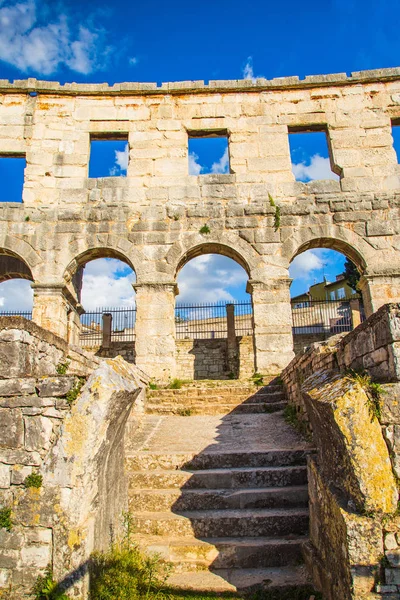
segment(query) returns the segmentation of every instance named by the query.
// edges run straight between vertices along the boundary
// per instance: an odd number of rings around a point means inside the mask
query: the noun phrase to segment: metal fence
[[[226,338],[228,333],[227,320],[227,306],[234,305],[235,325],[235,329],[236,335],[251,335],[253,331],[252,306],[251,302],[234,302],[230,303],[222,302],[216,303],[201,303],[177,304],[175,310],[176,339],[203,339]]]
[[[292,307],[293,334],[324,334],[327,336],[350,331],[353,329],[352,313],[349,299],[338,301],[308,301],[303,303],[298,307]]]
[[[21,316],[29,320],[32,320],[32,311],[0,311],[0,317],[19,316]]]
[[[111,342],[125,342],[134,341],[135,335],[136,308],[108,307],[99,308],[95,311],[86,312],[80,316],[81,324],[80,344],[84,347],[94,347],[102,345],[103,329],[103,314],[112,314],[111,337]]]

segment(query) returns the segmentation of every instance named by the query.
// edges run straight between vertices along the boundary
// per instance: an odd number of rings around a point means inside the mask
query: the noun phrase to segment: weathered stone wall
[[[400,119],[400,69],[388,70],[310,77],[302,81],[295,77],[271,80],[168,83],[158,87],[154,84],[65,84],[35,81],[0,82],[0,153],[24,153],[27,160],[22,204],[2,203],[0,207],[0,248],[2,253],[24,261],[34,282],[33,320],[73,343],[78,336],[79,289],[73,276],[90,259],[102,256],[119,257],[134,268],[137,278],[137,363],[153,377],[168,379],[175,375],[174,306],[177,273],[190,258],[205,252],[217,252],[234,258],[247,270],[254,308],[256,371],[276,374],[293,358],[288,267],[296,253],[315,246],[333,247],[353,259],[363,274],[361,285],[368,315],[389,300],[400,300],[400,194],[399,171],[391,133],[392,120]],[[326,130],[333,168],[341,181],[295,182],[292,172],[287,132],[314,128]],[[89,136],[126,134],[129,141],[128,177],[88,179]],[[188,170],[188,135],[222,133],[229,138],[230,173],[226,174],[190,176]],[[270,205],[269,193],[280,208],[280,225],[276,228],[275,207]],[[204,224],[209,226],[210,234],[199,234]]]
[[[238,337],[237,336],[238,348],[239,379],[243,379],[250,378],[255,372],[256,367],[255,363],[254,352],[254,340],[252,336],[242,336]]]
[[[399,401],[400,379],[398,355],[400,344],[400,305],[394,304],[384,306],[352,332],[315,345],[306,353],[294,359],[282,374],[289,400],[297,408],[299,420],[306,422],[312,432],[317,451],[316,459],[309,461],[310,512],[310,545],[307,549],[307,560],[316,582],[323,590],[328,600],[366,598],[374,587],[378,594],[392,593],[394,598],[400,591],[400,552],[399,519],[397,513],[399,470],[399,447],[398,432],[400,421]],[[369,372],[373,379],[381,382],[380,411],[375,410],[371,391],[348,373],[350,369]],[[333,553],[337,559],[333,565],[331,558]]]
[[[312,344],[316,342],[324,341],[326,338],[325,334],[317,333],[312,333],[308,334],[293,334],[293,347],[295,355],[301,354],[306,349]]]
[[[134,340],[129,342],[112,342],[110,348],[106,348],[98,347],[92,349],[96,356],[106,358],[115,358],[116,356],[120,356],[129,363],[134,364],[136,359],[135,344]]]
[[[196,340],[177,340],[176,345],[176,350],[177,354],[176,359],[177,368],[176,372],[178,378],[189,380],[210,379],[226,379],[229,374],[229,370],[227,352],[227,339],[200,339]]]
[[[119,359],[104,361],[68,345],[56,336],[21,318],[1,318],[0,330],[0,508],[11,508],[12,530],[0,529],[0,588],[12,589],[11,597],[19,600],[29,592],[38,575],[49,565],[53,565],[55,577],[70,591],[75,590],[79,597],[87,597],[87,563],[91,550],[108,546],[111,526],[118,533],[121,512],[127,507],[127,492],[123,466],[125,425],[130,418],[132,431],[140,415],[143,403],[141,392],[147,379],[137,368]],[[42,475],[42,485],[38,488],[26,487],[25,479],[33,473]]]

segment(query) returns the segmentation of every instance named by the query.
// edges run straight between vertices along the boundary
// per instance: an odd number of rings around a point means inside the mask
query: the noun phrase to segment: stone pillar
[[[102,317],[103,324],[102,331],[102,348],[110,349],[111,345],[112,319],[112,314],[110,313],[104,313]]]
[[[80,315],[84,313],[83,307],[79,304],[75,304],[72,306],[69,302],[68,315],[68,343],[74,345],[80,345],[80,340],[81,328]]]
[[[32,286],[34,292],[32,318],[34,322],[62,338],[70,344],[78,345],[81,327],[80,320],[80,315],[84,312],[82,307],[71,294],[64,283],[33,283]]]
[[[361,323],[360,306],[360,300],[357,298],[350,300],[350,306],[352,322],[353,328],[356,328]]]
[[[254,327],[254,342],[256,371],[265,375],[272,374],[279,374],[294,357],[292,329],[292,319],[289,288],[291,280],[287,278],[262,281],[249,280],[247,290],[252,296]]]
[[[150,377],[165,382],[175,377],[176,366],[175,353],[175,296],[178,290],[176,283],[149,283],[133,284],[136,294],[136,313],[135,338],[136,364]]]
[[[40,326],[50,331],[68,342],[68,313],[70,309],[70,304],[67,299],[65,292],[65,285],[56,283],[50,284],[33,283],[32,286],[34,293],[33,303],[32,320]]]
[[[400,302],[400,273],[395,273],[390,275],[363,275],[360,279],[358,286],[362,293],[364,308],[367,319],[373,312],[375,312],[383,305],[387,303]]]
[[[235,317],[234,312],[235,308],[234,304],[226,304],[227,320],[227,363],[228,371],[236,376],[238,375],[238,348],[236,335],[235,328]]]

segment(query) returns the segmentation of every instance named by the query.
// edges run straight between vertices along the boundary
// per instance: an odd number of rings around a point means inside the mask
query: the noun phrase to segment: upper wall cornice
[[[206,84],[202,81],[186,81],[163,83],[159,86],[155,83],[127,82],[110,85],[106,83],[95,84],[89,83],[67,83],[63,85],[58,82],[38,80],[34,78],[23,80],[0,80],[0,93],[39,93],[57,95],[101,96],[106,95],[150,95],[208,93],[253,91],[257,92],[287,89],[298,89],[367,83],[383,83],[395,80],[400,80],[400,67],[353,72],[349,76],[345,73],[340,73],[324,75],[310,75],[301,80],[296,76],[270,79],[258,78],[254,81],[249,79],[233,80],[211,80]]]

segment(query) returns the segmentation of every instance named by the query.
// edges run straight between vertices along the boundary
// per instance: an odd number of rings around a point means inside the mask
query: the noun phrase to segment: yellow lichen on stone
[[[395,512],[397,506],[398,494],[389,456],[388,449],[383,437],[380,424],[377,419],[371,419],[368,407],[368,398],[364,389],[358,384],[352,384],[335,402],[336,406],[334,416],[337,423],[346,439],[349,450],[349,456],[358,479],[360,487],[366,498],[366,510],[387,513]]]
[[[336,485],[345,489],[367,513],[392,513],[397,509],[398,493],[387,446],[384,439],[379,421],[371,418],[368,406],[369,399],[366,392],[359,383],[352,381],[345,377],[336,376],[329,378],[325,374],[318,378],[318,374],[305,383],[303,389],[315,419],[313,426],[315,437],[323,436],[322,444],[326,447],[322,450],[327,458],[329,452],[333,471],[339,468],[341,481],[336,481]],[[326,448],[329,439],[330,449]]]

